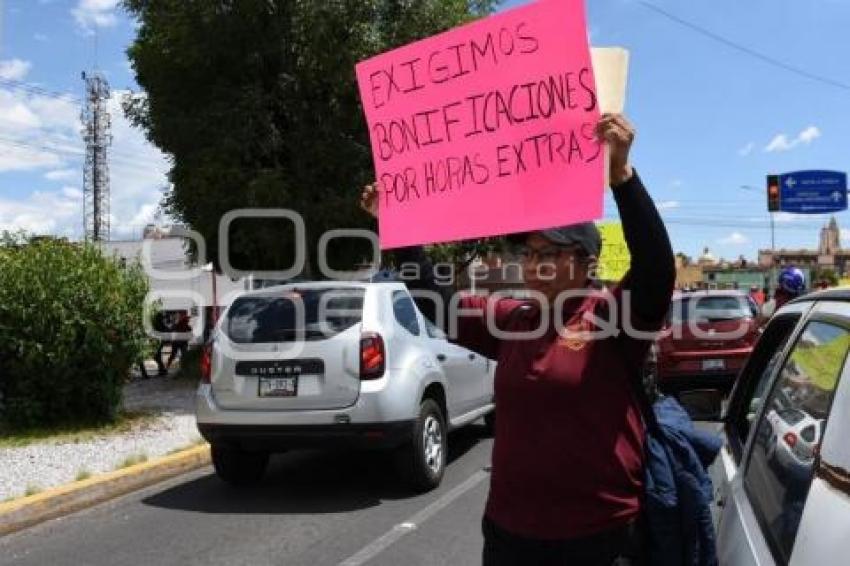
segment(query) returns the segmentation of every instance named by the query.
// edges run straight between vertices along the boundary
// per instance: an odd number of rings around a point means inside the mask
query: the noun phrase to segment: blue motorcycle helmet
[[[805,290],[805,275],[801,269],[794,267],[784,267],[778,277],[778,286],[789,294],[796,296],[801,295]]]

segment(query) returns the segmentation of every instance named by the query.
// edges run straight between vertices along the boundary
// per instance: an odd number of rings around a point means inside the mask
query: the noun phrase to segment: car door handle
[[[446,361],[446,355],[441,353],[442,354],[437,354],[437,357],[436,355],[438,361],[442,362]]]
[[[474,353],[470,353],[468,356],[469,360],[475,360],[476,356]]]

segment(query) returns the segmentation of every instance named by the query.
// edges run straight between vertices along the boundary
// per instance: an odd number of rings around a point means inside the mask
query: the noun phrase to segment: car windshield
[[[752,318],[753,313],[748,302],[745,297],[731,296],[704,296],[702,297],[684,297],[673,301],[670,309],[669,318],[672,323],[679,323],[691,320],[709,322],[733,320]]]
[[[318,340],[331,337],[361,322],[364,290],[360,289],[329,289],[287,290],[278,295],[247,296],[236,299],[228,311],[227,318],[223,327],[226,334],[233,342],[242,344],[284,342],[298,340]]]

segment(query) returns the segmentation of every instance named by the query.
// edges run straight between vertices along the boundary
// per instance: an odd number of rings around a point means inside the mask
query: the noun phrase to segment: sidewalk
[[[188,380],[154,377],[147,380],[133,380],[124,388],[124,408],[129,411],[151,412],[154,416],[135,425],[127,432],[99,436],[83,442],[40,442],[21,447],[0,448],[0,501],[30,492],[74,482],[84,473],[94,475],[115,470],[130,459],[151,459],[191,445],[200,440],[193,413],[193,401],[196,384]]]

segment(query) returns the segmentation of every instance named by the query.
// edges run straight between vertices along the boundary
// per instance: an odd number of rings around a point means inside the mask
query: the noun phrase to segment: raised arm
[[[621,286],[631,292],[632,310],[642,321],[652,324],[660,323],[667,314],[676,277],[674,255],[666,229],[653,201],[638,176],[629,163],[629,150],[635,136],[635,129],[622,115],[605,115],[598,126],[599,135],[608,142],[610,154],[610,175],[613,194],[618,207],[626,242],[631,255],[630,269]]]

